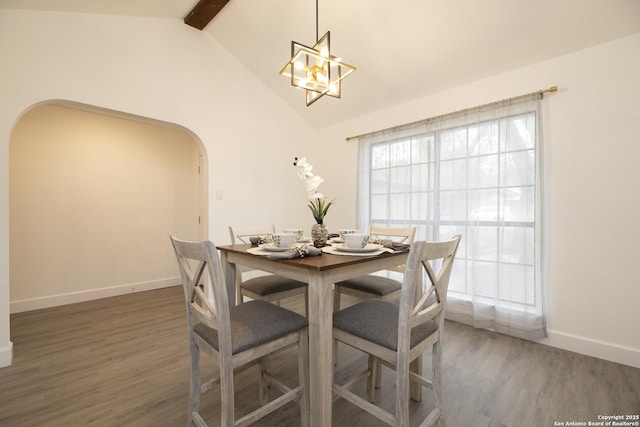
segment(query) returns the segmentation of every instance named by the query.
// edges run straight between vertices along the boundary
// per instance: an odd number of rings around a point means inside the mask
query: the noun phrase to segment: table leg
[[[309,334],[309,354],[310,376],[309,386],[310,408],[310,427],[330,427],[332,420],[332,394],[333,372],[332,349],[332,318],[333,312],[332,283],[329,276],[320,272],[311,272],[308,286]]]
[[[230,307],[236,305],[236,270],[235,265],[228,262],[228,257],[226,251],[221,251],[220,257],[222,266],[224,270],[225,281],[226,285],[229,303]]]

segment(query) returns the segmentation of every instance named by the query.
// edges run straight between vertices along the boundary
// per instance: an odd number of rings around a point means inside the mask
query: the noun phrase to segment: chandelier
[[[314,46],[310,47],[294,41],[291,42],[291,58],[279,73],[291,79],[291,85],[306,90],[306,105],[308,106],[324,95],[340,98],[341,94],[341,81],[357,69],[342,62],[341,58],[331,55],[330,46],[330,32],[328,31],[320,38],[318,38],[318,0],[316,0],[316,42]]]

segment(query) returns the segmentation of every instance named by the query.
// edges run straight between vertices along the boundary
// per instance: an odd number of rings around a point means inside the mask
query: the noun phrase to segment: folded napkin
[[[389,239],[383,239],[385,240],[381,240],[380,245],[381,244],[386,248],[391,249],[394,251],[399,252],[407,250],[411,249],[410,248],[410,244],[406,244],[398,242],[393,241]]]
[[[268,258],[272,260],[280,260],[300,258],[311,256],[315,256],[323,254],[321,248],[316,248],[312,246],[298,246],[291,250],[283,252],[277,252],[269,254]]]
[[[251,236],[253,237],[249,237],[249,240],[253,246],[257,246],[261,244],[269,243],[273,242],[270,236]]]

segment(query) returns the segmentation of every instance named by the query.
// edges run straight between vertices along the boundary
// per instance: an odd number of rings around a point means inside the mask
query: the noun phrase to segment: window
[[[360,138],[359,193],[359,226],[364,229],[370,224],[392,226],[417,226],[416,240],[443,240],[460,233],[463,237],[455,261],[448,294],[450,318],[483,327],[491,328],[525,338],[539,338],[545,335],[542,315],[540,238],[541,234],[539,156],[537,97],[526,102],[516,99],[404,126]]]

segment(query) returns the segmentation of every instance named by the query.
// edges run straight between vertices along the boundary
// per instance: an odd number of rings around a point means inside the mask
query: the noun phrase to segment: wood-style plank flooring
[[[189,362],[186,332],[186,318],[181,288],[176,287],[11,315],[11,336],[14,346],[13,366],[0,369],[0,427],[57,426],[184,426],[186,422]],[[554,422],[581,421],[598,421],[598,415],[640,414],[640,369],[634,368],[485,331],[447,321],[444,344],[443,385],[447,427],[515,426],[520,427],[554,426]],[[333,425],[350,427],[386,425],[346,402],[334,401]],[[237,411],[241,413],[257,405],[257,388],[253,369],[238,375],[236,386]],[[342,345],[335,375],[338,380],[347,372],[362,369],[366,364],[366,356]],[[299,426],[299,407],[292,403],[259,422],[259,426]],[[297,383],[294,350],[287,350],[273,359],[274,369],[292,384]],[[219,394],[214,389],[203,396],[204,413],[212,427],[217,425]],[[385,369],[378,401],[391,410],[394,401],[392,372]],[[423,402],[412,402],[412,413],[425,413],[431,409],[430,391],[425,391]],[[302,312],[301,298],[285,301],[285,306]],[[213,373],[216,368],[210,363],[205,365],[205,373]],[[429,370],[431,359],[425,356],[425,373]]]

